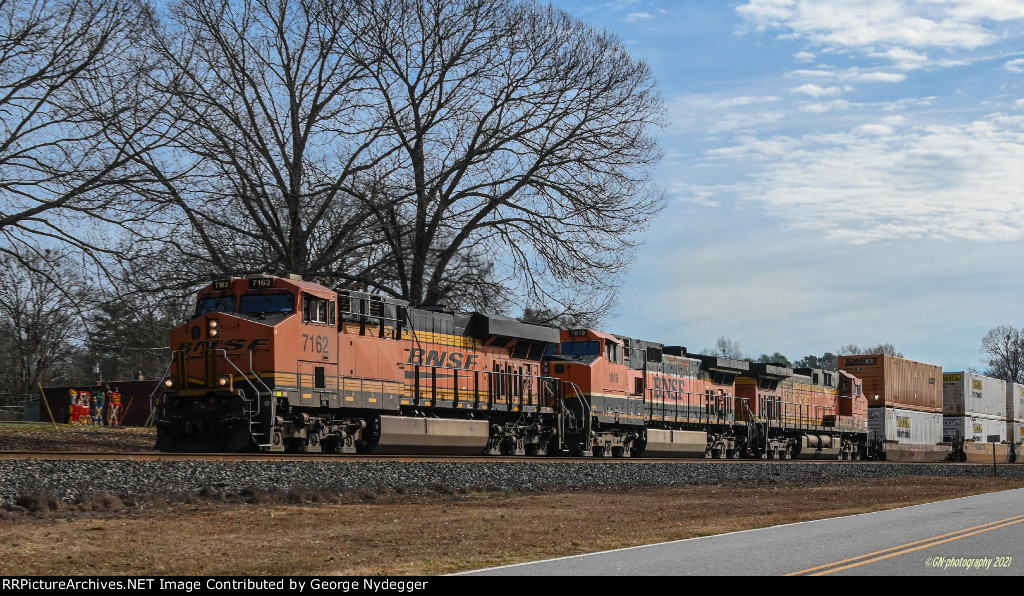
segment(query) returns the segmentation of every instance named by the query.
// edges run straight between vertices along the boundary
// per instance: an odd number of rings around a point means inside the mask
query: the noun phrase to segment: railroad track
[[[582,458],[578,457],[522,456],[422,455],[362,455],[340,454],[248,453],[171,453],[149,452],[29,451],[0,451],[0,460],[96,460],[119,461],[260,461],[264,462],[311,461],[333,461],[349,463],[399,462],[408,463],[438,462],[469,463],[614,463],[639,465],[657,463],[714,463],[724,465],[750,463],[769,463],[773,465],[813,464],[842,464],[847,465],[870,464],[896,464],[901,462],[822,460],[773,460],[737,459],[671,458]]]

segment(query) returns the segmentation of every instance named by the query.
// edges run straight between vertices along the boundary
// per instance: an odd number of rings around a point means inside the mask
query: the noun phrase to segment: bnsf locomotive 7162
[[[171,333],[172,360],[164,399],[157,407],[158,448],[163,451],[194,452],[275,451],[345,453],[422,453],[654,457],[861,458],[867,449],[867,406],[857,378],[839,371],[797,369],[687,353],[686,349],[585,329],[560,330],[500,316],[412,307],[406,302],[359,291],[334,290],[293,277],[252,276],[217,280],[200,291],[194,317]]]

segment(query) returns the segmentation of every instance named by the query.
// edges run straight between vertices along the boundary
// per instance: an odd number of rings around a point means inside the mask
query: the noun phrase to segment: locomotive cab
[[[647,387],[647,358],[661,360],[660,344],[644,342],[591,329],[561,330],[558,354],[548,356],[546,366],[548,373],[573,387],[578,398],[566,401],[575,416],[586,421],[588,435],[584,440],[594,455],[626,457],[640,452],[640,443],[644,437],[644,394]]]
[[[216,280],[199,292],[193,318],[171,332],[172,359],[163,403],[159,404],[155,418],[158,431],[157,447],[165,451],[239,451],[251,445],[254,427],[265,427],[273,417],[274,378],[256,373],[273,369],[276,328],[295,317],[299,309],[299,291],[269,276]]]

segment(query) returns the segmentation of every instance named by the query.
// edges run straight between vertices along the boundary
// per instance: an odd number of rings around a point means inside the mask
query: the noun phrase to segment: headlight
[[[230,385],[230,380],[231,380],[230,376],[223,376],[219,377],[218,382],[221,387],[225,387]]]
[[[219,334],[219,320],[215,319],[210,319],[208,322],[208,337],[217,337]]]
[[[166,388],[170,389],[173,388],[174,384],[174,380],[171,378],[166,378],[164,382]]]

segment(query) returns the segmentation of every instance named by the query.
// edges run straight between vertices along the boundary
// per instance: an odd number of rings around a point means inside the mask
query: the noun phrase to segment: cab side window
[[[334,301],[307,294],[303,294],[302,302],[304,322],[316,323],[328,325],[334,325],[336,316],[335,303]]]

